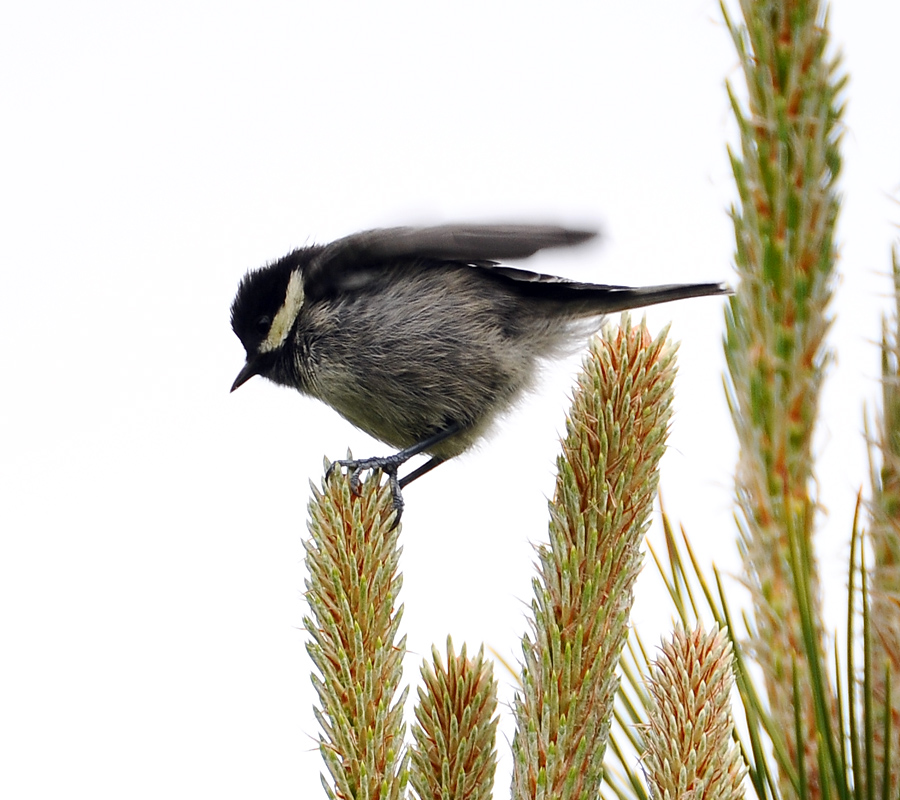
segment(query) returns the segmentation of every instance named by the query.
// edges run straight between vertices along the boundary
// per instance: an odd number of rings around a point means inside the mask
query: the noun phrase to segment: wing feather
[[[305,278],[306,292],[318,295],[356,284],[353,275],[390,265],[400,259],[425,258],[492,268],[498,261],[528,258],[543,249],[576,245],[595,237],[598,232],[550,225],[509,224],[505,225],[476,225],[454,224],[424,228],[402,227],[364,231],[339,239],[324,247],[307,268]],[[520,273],[518,280],[537,274],[504,268],[512,278],[514,273]]]

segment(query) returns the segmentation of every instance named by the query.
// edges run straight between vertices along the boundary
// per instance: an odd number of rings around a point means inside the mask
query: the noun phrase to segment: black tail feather
[[[569,301],[583,302],[596,308],[596,313],[612,313],[636,308],[640,308],[672,301],[697,297],[733,294],[732,290],[725,283],[711,283],[663,285],[636,288],[588,286],[569,295]]]

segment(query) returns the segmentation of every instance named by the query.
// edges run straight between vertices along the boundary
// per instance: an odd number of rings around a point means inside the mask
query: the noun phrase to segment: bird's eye
[[[263,315],[257,319],[256,324],[256,329],[258,333],[263,334],[268,333],[272,321],[271,317],[267,315]]]

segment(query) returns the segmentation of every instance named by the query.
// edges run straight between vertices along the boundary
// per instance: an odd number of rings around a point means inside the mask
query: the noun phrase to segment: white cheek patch
[[[298,269],[291,274],[284,301],[273,319],[268,335],[259,348],[259,352],[270,352],[279,348],[285,341],[301,309],[305,296],[301,274]]]

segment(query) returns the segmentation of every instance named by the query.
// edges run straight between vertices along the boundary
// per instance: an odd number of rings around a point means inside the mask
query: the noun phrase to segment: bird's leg
[[[337,460],[332,463],[326,473],[326,479],[336,466],[351,470],[351,491],[359,495],[361,472],[368,469],[379,469],[388,475],[391,489],[393,507],[397,514],[394,525],[398,524],[404,505],[401,489],[417,478],[438,466],[444,459],[434,457],[401,480],[398,476],[398,469],[411,458],[427,450],[459,432],[461,428],[460,423],[453,423],[427,438],[390,456],[361,459],[351,459]]]
[[[415,469],[399,481],[399,485],[401,489],[410,483],[443,463],[446,460],[435,456],[430,459],[429,461]]]

